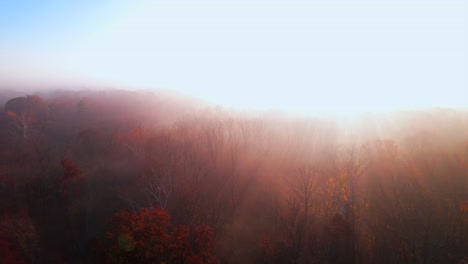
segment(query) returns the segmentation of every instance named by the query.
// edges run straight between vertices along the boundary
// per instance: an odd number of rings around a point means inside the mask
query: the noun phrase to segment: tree
[[[83,173],[79,167],[74,164],[71,160],[65,159],[60,162],[64,171],[62,177],[59,177],[58,182],[59,191],[64,197],[71,196],[75,197],[83,194],[85,186],[85,180],[82,175]]]
[[[148,136],[148,131],[142,127],[137,127],[126,133],[122,133],[117,135],[115,139],[116,143],[132,153],[136,157],[141,158],[144,154],[144,147],[147,142]]]
[[[12,125],[12,129],[22,137],[23,141],[27,141],[36,128],[38,128],[40,123],[47,117],[48,113],[48,109],[46,104],[42,98],[38,96],[31,96],[14,98],[8,101],[5,105],[5,110],[7,113]]]
[[[36,227],[39,246],[39,255],[40,263],[62,263],[69,262],[73,259],[78,259],[82,256],[79,251],[82,247],[85,226],[84,221],[84,209],[82,205],[86,184],[83,174],[80,168],[74,164],[71,160],[66,159],[61,161],[61,173],[57,169],[56,174],[52,176],[46,175],[37,178],[32,181],[26,186],[28,214]]]
[[[205,226],[201,226],[194,228],[192,232],[187,226],[172,226],[170,222],[170,214],[165,210],[158,207],[154,207],[133,212],[123,211],[115,215],[109,225],[109,231],[107,232],[105,241],[100,245],[105,263],[191,263],[195,264],[202,263],[217,263],[217,260],[211,252],[214,245],[212,237],[213,233],[209,227]]]
[[[327,252],[325,252],[327,255],[328,263],[339,264],[350,264],[355,263],[355,252],[354,243],[355,243],[353,235],[354,229],[349,220],[345,219],[343,215],[336,213],[331,219],[325,228],[325,232],[326,238],[325,242],[327,245]]]
[[[364,174],[367,169],[367,165],[366,152],[363,146],[359,148],[352,146],[342,149],[338,149],[334,158],[328,171],[329,175],[327,183],[329,197],[327,203],[328,227],[332,226],[332,229],[338,229],[334,227],[338,224],[345,224],[350,227],[349,232],[324,232],[332,235],[331,239],[325,239],[329,241],[329,248],[336,248],[331,250],[339,252],[345,251],[349,253],[346,259],[345,263],[355,263],[358,249],[359,219],[358,214],[359,196],[358,183],[360,179]],[[329,258],[330,263],[342,263],[345,261],[341,259],[333,260]],[[338,239],[335,237],[340,235],[344,236]],[[342,243],[337,241],[346,241]]]
[[[307,263],[313,261],[315,248],[316,230],[314,226],[317,218],[312,214],[314,207],[318,208],[318,203],[315,203],[318,188],[322,185],[324,179],[318,168],[310,165],[304,165],[292,170],[285,176],[286,188],[286,193],[276,201],[276,215],[278,223],[277,229],[282,231],[273,236],[273,242],[264,253],[271,256],[265,256],[275,263]]]

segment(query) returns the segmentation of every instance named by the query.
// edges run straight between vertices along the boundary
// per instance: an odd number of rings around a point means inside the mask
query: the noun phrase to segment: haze
[[[261,0],[241,1],[184,1],[180,0],[162,1],[35,1],[3,1],[0,5],[0,89],[27,87],[34,89],[53,87],[116,87],[128,89],[167,89],[229,107],[254,110],[277,109],[292,113],[346,115],[356,113],[444,107],[458,108],[467,106],[467,60],[468,42],[467,1],[422,1],[418,0],[400,1],[377,0],[373,1],[265,1]]]
[[[439,0],[308,0],[140,0],[62,1],[0,0],[0,263],[16,264],[87,263],[248,264],[281,264],[468,263],[468,64],[468,1]]]

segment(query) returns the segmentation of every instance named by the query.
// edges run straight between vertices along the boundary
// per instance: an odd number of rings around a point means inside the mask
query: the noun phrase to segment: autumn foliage
[[[85,186],[85,179],[83,178],[81,169],[75,165],[72,161],[68,159],[63,159],[61,163],[63,170],[63,174],[58,180],[59,190],[62,195],[67,196],[76,196],[82,194],[84,190]]]
[[[286,115],[278,112],[248,113],[213,107],[160,92],[102,90],[44,92],[39,95],[0,94],[0,168],[0,263],[35,263],[249,263],[463,263],[467,261],[468,213],[468,112],[461,109],[434,109],[383,115],[371,115],[349,120]]]
[[[214,245],[212,230],[207,226],[194,227],[191,231],[189,227],[183,225],[175,226],[171,225],[169,212],[160,208],[155,207],[148,209],[143,209],[134,212],[124,211],[116,214],[109,225],[109,230],[106,235],[104,260],[108,263],[191,263],[195,264],[202,263],[217,263],[217,260],[211,252]]]

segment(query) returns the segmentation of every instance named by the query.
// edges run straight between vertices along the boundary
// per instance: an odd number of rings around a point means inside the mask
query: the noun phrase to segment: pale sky
[[[0,0],[0,84],[7,85],[67,83],[94,86],[113,86],[149,89],[170,89],[217,104],[244,109],[278,109],[301,113],[336,113],[340,114],[434,107],[468,107],[468,1],[437,0],[370,0],[366,1],[346,0],[220,0],[202,1],[196,0],[82,1],[52,0]]]

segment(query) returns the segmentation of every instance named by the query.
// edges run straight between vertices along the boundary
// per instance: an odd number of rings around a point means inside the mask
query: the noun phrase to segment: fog
[[[468,44],[467,1],[455,0],[408,1],[308,0],[162,0],[104,1],[17,0],[0,3],[0,263],[297,263],[468,263],[468,120],[467,65]]]
[[[169,91],[75,88],[71,89],[3,90],[0,94],[0,252],[5,263],[358,263],[461,263],[468,260],[466,253],[468,184],[468,110],[439,108],[333,117],[320,115],[287,113],[279,110],[251,111],[225,107]]]

